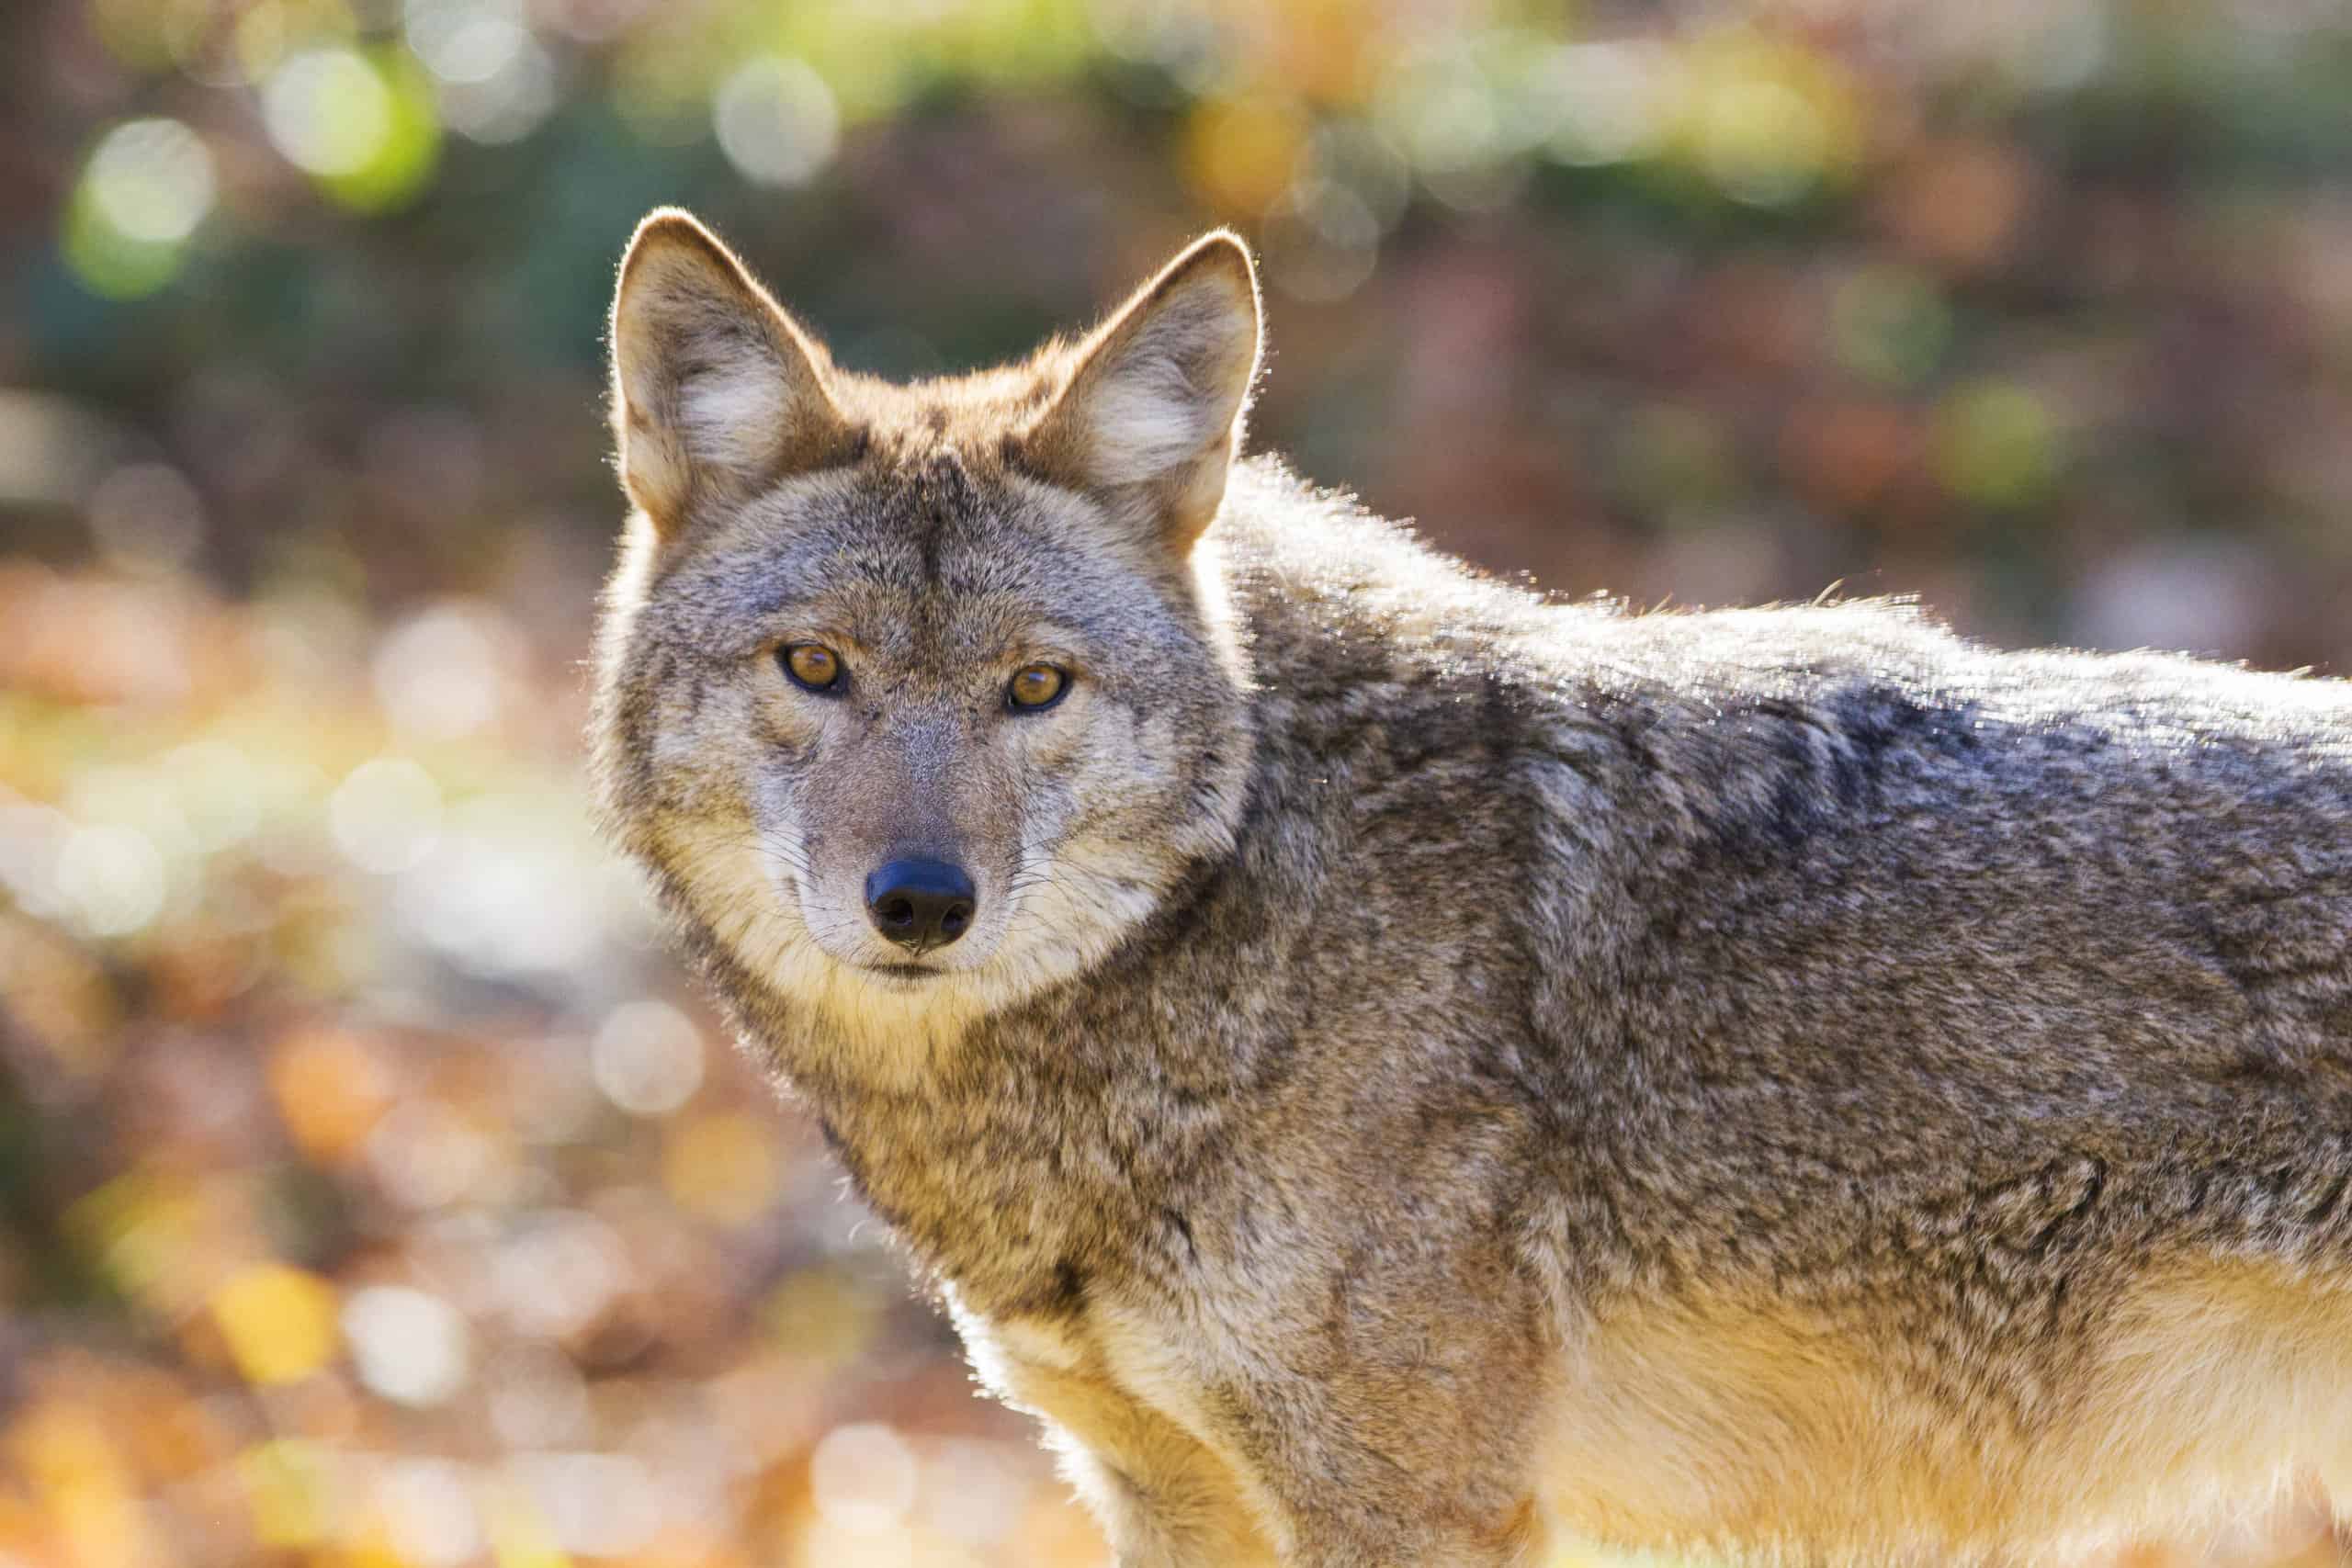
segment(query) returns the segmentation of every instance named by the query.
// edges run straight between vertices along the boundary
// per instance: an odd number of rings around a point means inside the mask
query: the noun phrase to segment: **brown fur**
[[[1039,1415],[1130,1567],[1523,1563],[1554,1534],[1821,1562],[2040,1562],[2129,1532],[2190,1528],[2312,1473],[2352,1489],[2352,693],[2159,655],[1995,654],[1885,604],[1649,617],[1548,603],[1484,580],[1268,464],[1231,462],[1258,343],[1247,253],[1213,235],[1092,334],[1002,372],[899,389],[841,374],[690,219],[658,215],[625,263],[614,328],[624,479],[640,507],[605,604],[595,742],[608,822],[659,882],[690,953],[937,1283],[989,1386]],[[971,934],[894,978],[855,890],[886,855],[953,856],[978,889]],[[798,639],[839,650],[852,681],[832,696],[795,689],[775,656]],[[1023,716],[1002,703],[1011,671],[1042,659],[1072,673],[1062,705]]]

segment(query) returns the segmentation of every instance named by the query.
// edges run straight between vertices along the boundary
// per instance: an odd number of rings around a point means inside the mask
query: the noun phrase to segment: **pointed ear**
[[[1101,496],[1181,556],[1216,515],[1241,432],[1241,418],[1259,361],[1261,329],[1256,276],[1249,252],[1238,237],[1223,230],[1202,238],[1177,257],[1079,348],[1069,380],[1023,445],[1031,462],[1053,479]]]
[[[639,226],[622,263],[611,324],[613,412],[623,485],[664,536],[675,535],[694,502],[707,498],[743,500],[785,473],[822,463],[843,440],[843,422],[827,389],[825,353],[774,302],[722,243],[689,214],[666,208],[651,214]]]

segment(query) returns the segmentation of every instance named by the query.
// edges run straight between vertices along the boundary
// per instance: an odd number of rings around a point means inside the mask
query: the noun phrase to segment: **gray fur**
[[[2022,1560],[2199,1515],[2304,1466],[2352,1477],[2352,687],[2153,654],[1996,653],[1886,602],[1650,616],[1544,600],[1479,576],[1264,460],[1236,466],[1201,549],[1156,560],[1108,515],[955,425],[947,434],[797,479],[664,547],[643,528],[605,612],[597,741],[607,818],[660,880],[690,953],[949,1300],[990,1383],[1043,1413],[1129,1564],[1523,1563],[1551,1530],[1826,1560]],[[1007,917],[971,1005],[886,1071],[881,1033],[778,981],[794,922],[735,911],[673,833],[783,861],[778,897],[895,833],[894,820],[944,824]],[[979,664],[1041,618],[1078,637],[1094,704],[1066,755],[1008,761]],[[813,733],[765,687],[759,649],[815,599],[873,649],[870,711]],[[1097,931],[1021,922],[1022,878],[1064,874],[1023,833],[1039,812],[1148,907]],[[899,795],[824,804],[825,771],[895,732],[944,750],[892,764]],[[2281,1401],[2273,1444],[2188,1403]],[[1064,940],[1101,953],[1073,974],[1021,956]],[[993,821],[945,799],[987,774]],[[2061,1473],[2106,1454],[2113,1483]]]

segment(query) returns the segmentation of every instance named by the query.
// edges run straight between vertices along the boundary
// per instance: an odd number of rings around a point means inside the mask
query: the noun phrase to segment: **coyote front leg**
[[[1299,1300],[1296,1311],[1258,1319],[1229,1337],[1195,1316],[1178,1329],[1146,1314],[1109,1307],[1092,1314],[1100,1366],[1159,1428],[1188,1438],[1193,1472],[1216,1476],[1230,1516],[1253,1519],[1270,1555],[1234,1561],[1278,1562],[1283,1568],[1512,1568],[1528,1562],[1536,1530],[1526,1445],[1544,1382],[1523,1362],[1528,1340],[1487,1331],[1464,1334],[1461,1314],[1423,1325],[1408,1359],[1377,1352],[1397,1342],[1385,1335],[1370,1348]],[[1381,1318],[1394,1316],[1400,1298],[1372,1279],[1351,1280],[1353,1303]],[[1227,1559],[1177,1556],[1185,1568],[1207,1568]],[[1443,1299],[1419,1289],[1411,1297],[1424,1303]]]

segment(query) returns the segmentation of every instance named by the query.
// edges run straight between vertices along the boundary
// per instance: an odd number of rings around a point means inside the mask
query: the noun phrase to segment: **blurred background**
[[[949,1337],[797,1114],[744,1070],[668,958],[639,890],[585,828],[578,744],[589,611],[620,513],[601,421],[600,331],[620,243],[651,204],[694,206],[855,367],[905,376],[991,361],[1091,314],[1208,223],[1234,222],[1263,249],[1273,350],[1256,438],[1491,569],[1646,604],[1905,592],[1992,640],[2168,647],[2342,672],[2352,649],[2352,10],[2333,0],[1841,0],[1518,5],[1462,0],[12,0],[0,10],[0,1565],[1011,1565],[1094,1568],[1105,1555],[1015,1419],[975,1399]],[[2338,1559],[2308,1498],[2208,1547],[2135,1547],[2140,1563]]]

